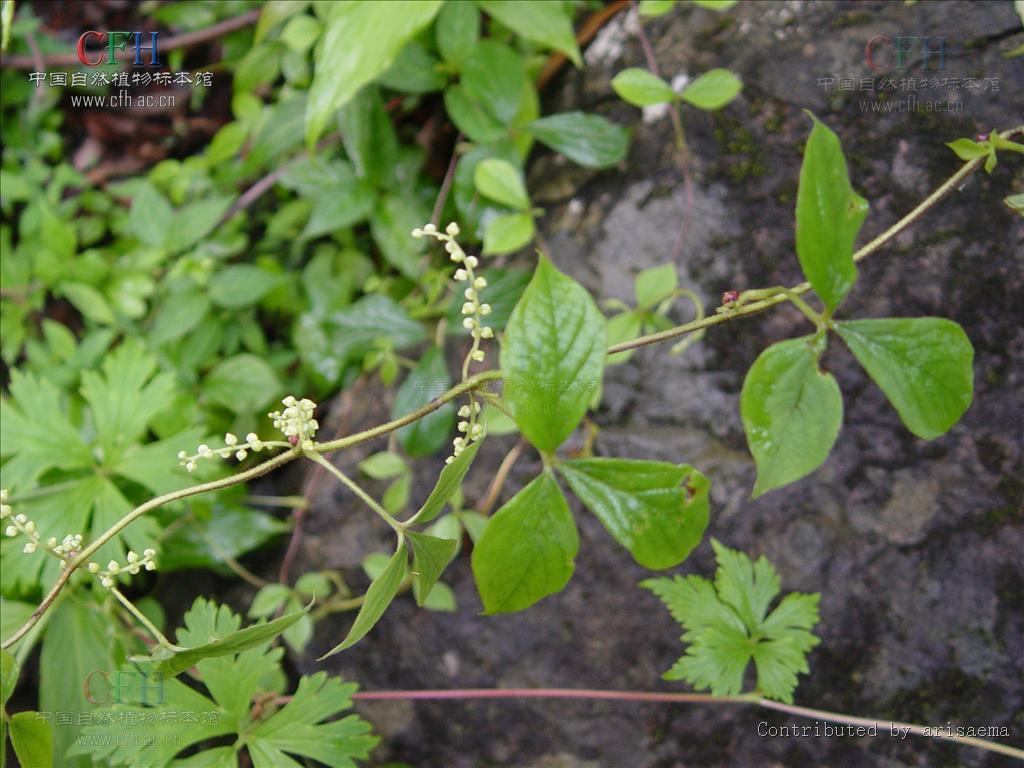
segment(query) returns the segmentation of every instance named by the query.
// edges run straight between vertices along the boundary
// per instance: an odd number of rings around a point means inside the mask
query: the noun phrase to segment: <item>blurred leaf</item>
[[[524,210],[529,208],[530,204],[529,198],[519,170],[509,162],[501,159],[489,158],[480,161],[475,167],[474,182],[478,191],[495,201],[515,209]]]
[[[408,415],[446,392],[451,385],[451,380],[444,358],[443,351],[437,347],[430,347],[424,353],[414,369],[410,372],[397,390],[391,413],[393,419]],[[412,458],[431,455],[446,445],[455,423],[455,409],[453,403],[446,403],[418,421],[401,428],[396,433],[399,443]]]
[[[238,264],[228,266],[213,275],[208,284],[208,294],[213,303],[221,307],[235,309],[255,304],[266,294],[280,285],[284,277],[279,274],[274,274],[251,264]]]
[[[736,75],[727,69],[718,68],[708,71],[686,86],[680,94],[680,98],[701,109],[712,111],[723,107],[738,96],[742,88],[742,83]]]
[[[590,168],[605,168],[615,165],[625,157],[629,147],[629,136],[626,129],[599,116],[580,112],[568,112],[554,115],[536,120],[525,127],[533,136],[551,149],[562,154],[582,166]]]
[[[480,14],[476,4],[472,2],[447,2],[444,6],[438,16],[435,26],[435,37],[438,50],[447,63],[457,64],[475,48],[479,36]]]
[[[348,3],[332,5],[326,31],[317,50],[313,80],[310,90],[306,116],[306,147],[311,150],[335,111],[346,104],[361,88],[385,71],[406,43],[431,22],[443,3],[438,0],[396,0],[386,3],[379,3],[372,0],[354,0]]]
[[[443,90],[448,79],[438,70],[439,60],[424,45],[412,39],[405,47],[389,68],[377,80],[383,86],[404,93],[421,94]]]
[[[467,95],[479,103],[503,125],[509,125],[519,111],[526,76],[522,58],[510,47],[492,40],[483,40],[474,47],[460,65],[460,82]]]
[[[612,87],[619,96],[631,104],[641,107],[674,101],[676,95],[668,84],[659,77],[644,69],[638,68],[629,68],[622,71],[611,80]]]
[[[249,415],[256,412],[282,394],[284,387],[273,368],[263,358],[248,354],[239,354],[220,361],[206,376],[203,383],[203,392],[212,401],[242,415]]]
[[[566,15],[564,4],[545,0],[481,0],[480,5],[487,13],[524,38],[564,53],[577,67],[582,67],[582,60],[570,17]]]
[[[512,253],[522,248],[531,242],[535,233],[535,227],[532,214],[528,212],[523,212],[494,217],[489,220],[485,228],[483,255],[490,255]]]

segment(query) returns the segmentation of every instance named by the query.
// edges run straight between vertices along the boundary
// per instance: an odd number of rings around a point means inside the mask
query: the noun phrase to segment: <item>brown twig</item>
[[[511,470],[527,446],[526,441],[521,438],[506,455],[493,479],[483,500],[476,510],[484,515],[488,515],[496,502]]]
[[[462,138],[461,132],[456,137],[450,160],[432,212],[430,221],[437,227],[440,223],[440,217],[443,211],[446,201],[454,180],[454,175],[458,161],[458,146]]]
[[[204,29],[173,36],[159,44],[160,51],[168,51],[191,47],[220,37],[256,23],[261,13],[260,9],[255,9],[244,14],[224,20]],[[38,68],[39,62],[36,57],[15,54],[0,57],[0,66],[33,71],[44,71]],[[41,58],[41,62],[44,67],[75,67],[81,64],[75,52],[66,54],[53,54]],[[134,54],[128,49],[118,52],[118,59],[127,60]]]

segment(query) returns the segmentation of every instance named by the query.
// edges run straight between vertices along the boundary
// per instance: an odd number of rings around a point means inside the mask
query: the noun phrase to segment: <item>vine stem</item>
[[[329,461],[318,453],[314,452],[307,452],[305,456],[323,467],[357,496],[401,536],[404,532],[404,527],[359,485],[336,467]]]
[[[867,258],[901,233],[959,186],[983,165],[985,158],[979,158],[967,162],[955,173],[907,214],[856,252],[853,257],[856,263]],[[755,314],[789,300],[785,293],[745,305],[738,309],[717,314],[663,331],[612,346],[608,352],[615,353],[669,340],[743,316]],[[789,288],[790,293],[799,295],[812,290],[807,281]],[[1001,133],[1002,138],[1009,138],[1024,132],[1024,123]]]
[[[301,449],[292,449],[250,469],[230,476],[158,496],[137,507],[103,533],[68,564],[50,590],[23,625],[10,637],[3,641],[0,648],[7,649],[23,637],[47,611],[76,570],[102,546],[130,524],[147,513],[164,505],[190,496],[233,486],[257,478],[303,455]],[[468,392],[477,390],[488,382],[503,378],[500,371],[490,370],[472,376],[415,411],[406,416],[358,433],[317,445],[315,451],[321,454],[350,447],[389,433],[419,420],[448,402]],[[868,257],[903,231],[955,189],[983,165],[984,159],[979,158],[967,162],[910,212],[855,253],[854,260],[858,262]],[[661,332],[645,336],[610,347],[607,352],[615,353],[669,340],[741,317],[757,313],[789,300],[784,293],[746,305],[736,310],[713,315]],[[1024,132],[1024,123],[998,134],[1007,139]],[[811,289],[806,281],[789,289],[791,294],[803,294]]]
[[[646,691],[627,691],[561,688],[535,689],[450,689],[400,690],[373,692],[356,692],[351,697],[356,700],[406,700],[539,699],[606,700],[663,703],[730,704],[745,704],[798,716],[858,727],[888,727],[890,731],[911,733],[915,735],[937,738],[1017,758],[1024,759],[1024,750],[990,740],[944,732],[942,727],[930,728],[926,726],[898,721],[876,720],[806,707],[790,705],[764,698],[757,694],[721,695],[694,693],[677,693]]]
[[[114,596],[132,615],[138,621],[146,628],[158,644],[177,652],[183,651],[185,649],[170,642],[156,626],[126,597],[115,587],[110,587],[109,590]]]

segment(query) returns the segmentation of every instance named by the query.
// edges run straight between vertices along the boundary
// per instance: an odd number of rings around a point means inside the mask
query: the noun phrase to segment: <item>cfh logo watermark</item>
[[[115,31],[103,32],[91,30],[81,34],[76,45],[77,58],[83,65],[93,67],[115,64],[120,52],[129,50],[129,43],[134,50],[135,56],[134,66],[160,66],[158,43],[159,32],[146,33],[139,31]],[[90,42],[103,47],[99,50],[90,50],[88,46]],[[143,50],[148,52],[148,63],[143,60]],[[145,45],[145,40],[148,35],[149,43]]]
[[[151,706],[156,706],[164,703],[163,675],[158,672],[147,673],[143,672],[93,670],[83,680],[83,693],[85,700],[94,705],[103,706],[114,704],[133,704]]]
[[[916,54],[920,54],[923,68],[927,70],[943,70],[945,66],[945,37],[902,36],[892,37],[879,35],[870,39],[865,47],[865,61],[871,70],[878,73],[902,70],[909,66]]]

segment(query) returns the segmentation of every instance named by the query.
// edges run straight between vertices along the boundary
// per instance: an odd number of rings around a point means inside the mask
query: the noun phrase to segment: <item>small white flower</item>
[[[188,455],[186,451],[182,450],[178,452],[177,457],[178,459],[183,461],[187,459]]]
[[[476,320],[472,317],[468,317],[463,320],[463,327],[467,329],[475,328],[476,324]]]
[[[466,265],[471,269],[475,269],[479,263],[478,259],[474,256],[466,256],[465,261]]]
[[[138,554],[130,549],[127,554],[127,561],[130,563],[136,563],[140,559]]]
[[[46,544],[47,548],[52,549],[57,548],[57,540],[55,537],[51,537],[46,540]]]
[[[24,514],[17,514],[14,519],[18,524],[24,525],[28,520],[27,516]]]
[[[455,271],[454,275],[454,279],[461,282],[468,278],[468,274],[465,269],[460,268]]]
[[[13,537],[17,536],[19,532],[17,528],[13,525],[9,525],[5,530],[5,535],[9,537]]]
[[[455,222],[450,222],[446,227],[446,232],[449,236],[454,237],[458,236],[460,233],[460,229]]]
[[[103,577],[101,580],[101,584],[106,588],[110,588],[114,586],[114,580],[109,577]]]
[[[436,226],[432,223],[427,223],[422,230],[425,234],[430,235],[434,235],[437,231]]]
[[[458,416],[462,418],[468,418],[471,414],[471,410],[469,405],[463,405],[458,411]]]
[[[486,339],[493,338],[493,329],[488,326],[481,326],[481,337]]]
[[[478,361],[483,361],[485,358],[485,352],[482,350],[477,350],[473,352],[471,356],[473,360]]]
[[[481,304],[479,310],[481,315],[487,316],[492,312],[492,308],[490,304],[485,303]]]
[[[412,230],[411,234],[413,238],[418,239],[422,238],[424,233],[421,228],[417,227]]]
[[[121,570],[119,565],[116,561],[112,560],[108,562],[106,570],[112,574],[116,574]]]
[[[146,548],[143,553],[146,557],[150,558],[154,557],[156,554],[156,550],[152,548]]]
[[[478,289],[484,289],[488,284],[485,278],[481,276],[477,276],[474,281],[474,287]]]
[[[227,446],[234,446],[238,443],[238,438],[234,434],[230,433],[226,433],[224,440]]]
[[[35,552],[37,545],[35,541],[29,541],[24,545],[23,552],[26,554],[31,554]]]
[[[239,449],[235,454],[235,458],[239,461],[244,460],[247,456],[247,451],[243,449]]]
[[[465,302],[462,307],[462,314],[467,315],[471,315],[475,312],[475,308],[473,302]]]

